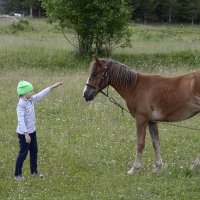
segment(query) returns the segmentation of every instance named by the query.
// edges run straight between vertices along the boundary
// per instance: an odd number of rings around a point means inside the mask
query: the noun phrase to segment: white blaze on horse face
[[[86,84],[83,91],[83,97],[84,95],[84,94],[87,88],[87,84],[89,83],[89,76],[86,83]]]

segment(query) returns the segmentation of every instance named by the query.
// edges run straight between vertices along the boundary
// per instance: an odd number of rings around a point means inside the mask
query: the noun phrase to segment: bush
[[[22,19],[18,21],[14,21],[11,26],[11,32],[14,33],[18,31],[30,30],[34,30],[32,29],[34,28],[30,27],[29,21],[25,19]]]

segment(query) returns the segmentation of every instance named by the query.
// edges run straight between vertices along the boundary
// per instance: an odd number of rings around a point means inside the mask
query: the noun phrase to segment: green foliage
[[[41,4],[40,0],[2,0],[2,6],[0,3],[0,8],[2,8],[2,13],[4,14],[8,14],[13,15],[15,13],[19,13],[27,15],[31,14],[30,13],[30,8],[34,10],[37,10],[41,12]]]
[[[191,21],[192,24],[194,24],[194,20],[196,20],[200,14],[200,1],[198,0],[184,0],[182,3],[182,8],[183,18],[187,20]]]
[[[145,23],[150,22],[165,22],[170,23],[179,22],[183,23],[184,22],[189,22],[193,24],[195,20],[199,23],[199,4],[199,0],[126,0],[131,7],[132,13],[132,18],[137,21]]]
[[[162,15],[163,19],[167,20],[166,19],[167,19],[168,22],[171,23],[176,16],[177,16],[179,11],[180,11],[181,7],[181,2],[178,0],[162,0],[164,1],[160,1],[160,5],[159,5],[162,11]]]
[[[124,0],[106,1],[100,0],[102,1],[96,0],[97,1],[89,0],[84,1],[80,0],[75,1],[73,0],[68,1],[60,0],[43,0],[42,6],[46,9],[47,16],[53,21],[58,21],[62,29],[69,28],[73,27],[77,35],[78,45],[79,52],[84,54],[93,52],[93,51],[97,54],[99,54],[106,51],[107,54],[110,54],[111,50],[117,46],[121,46],[126,47],[130,42],[130,31],[128,28],[128,20],[129,14],[127,6]]]
[[[27,19],[21,19],[18,21],[13,21],[11,25],[11,31],[12,33],[16,33],[18,31],[32,30],[32,27],[30,27],[29,22]]]
[[[161,22],[174,23],[179,22],[181,23],[188,22],[192,24],[195,23],[199,23],[200,19],[199,8],[199,0],[123,0],[128,3],[129,10],[132,15],[132,19],[138,22],[148,23],[157,22]],[[64,17],[70,12],[75,18],[73,19],[76,21],[78,16],[81,22],[82,14],[81,16],[82,11],[84,15],[86,15],[85,11],[90,13],[93,12],[95,18],[95,13],[93,9],[96,9],[96,16],[100,16],[99,13],[99,5],[103,3],[109,4],[111,3],[113,4],[111,9],[115,10],[113,6],[117,8],[123,1],[116,0],[108,1],[104,0],[86,1],[87,0],[81,1],[82,0],[74,1],[60,1],[60,0],[50,2],[46,0],[43,1],[43,6],[47,7],[46,3],[48,3],[48,10],[52,9],[56,10],[59,14],[57,19],[60,20]],[[17,12],[23,13],[26,17],[30,12],[30,8],[32,8],[35,16],[44,15],[43,10],[41,6],[41,0],[0,0],[0,11],[3,14],[13,14]],[[67,13],[62,14],[59,12],[64,12],[65,10]],[[48,16],[54,18],[52,14]],[[63,22],[63,26],[64,24],[67,22]],[[72,11],[72,9],[77,11]],[[77,12],[78,9],[79,15]],[[115,13],[116,15],[119,13]],[[93,3],[94,5],[90,4]],[[83,5],[86,4],[86,6]]]

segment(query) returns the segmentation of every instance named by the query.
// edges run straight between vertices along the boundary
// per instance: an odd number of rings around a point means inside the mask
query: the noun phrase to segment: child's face
[[[31,92],[26,94],[23,96],[27,99],[31,99],[31,98],[33,95],[33,91]]]

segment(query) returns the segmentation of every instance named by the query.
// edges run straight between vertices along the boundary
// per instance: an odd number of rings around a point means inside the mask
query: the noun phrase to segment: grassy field
[[[189,166],[199,153],[199,131],[194,131],[182,128],[159,124],[162,156],[166,166],[165,170],[157,174],[152,174],[152,167],[154,163],[154,154],[149,135],[147,132],[146,146],[143,155],[143,168],[139,174],[129,176],[127,172],[133,164],[135,149],[135,126],[133,118],[127,113],[121,114],[120,110],[100,94],[93,102],[86,103],[82,97],[82,92],[87,76],[87,69],[91,58],[81,58],[74,53],[72,48],[65,41],[62,35],[51,26],[46,24],[44,20],[30,20],[31,30],[10,34],[9,22],[0,23],[0,83],[1,95],[0,108],[1,112],[0,135],[0,199],[5,200],[41,200],[60,200],[64,199],[75,200],[97,200],[141,200],[145,199],[160,200],[184,200],[200,198],[200,173],[196,171],[190,171]],[[200,50],[198,46],[199,27],[167,26],[152,26],[134,25],[135,31],[133,38],[133,48],[128,50],[115,50],[113,57],[144,73],[158,73],[171,76],[199,69]],[[18,99],[16,92],[16,87],[20,79],[28,80],[33,83],[35,93],[59,80],[64,82],[63,86],[52,92],[40,103],[36,107],[37,128],[39,151],[39,170],[45,175],[44,179],[31,178],[30,173],[28,156],[24,164],[23,173],[26,179],[20,182],[14,181],[13,176],[16,157],[19,149],[17,137],[15,131],[17,122],[15,109]],[[195,128],[199,128],[199,116],[178,124]],[[110,94],[123,104],[123,100],[110,88]],[[167,36],[157,37],[162,34]],[[167,34],[171,35],[170,40]],[[149,34],[144,36],[144,32]]]

